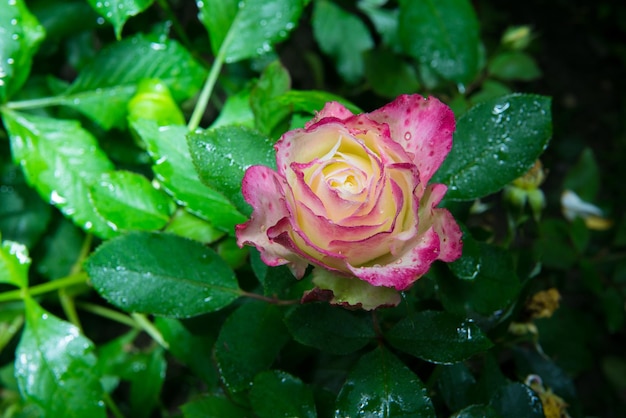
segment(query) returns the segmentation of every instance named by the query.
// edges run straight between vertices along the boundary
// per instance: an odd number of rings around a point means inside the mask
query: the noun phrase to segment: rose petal
[[[327,102],[322,110],[316,113],[315,117],[304,126],[308,129],[312,125],[316,123],[325,118],[335,118],[340,120],[344,120],[350,118],[354,114],[338,102]]]
[[[252,216],[248,222],[236,226],[237,244],[241,247],[247,244],[254,245],[260,252],[262,260],[268,265],[273,266],[288,264],[296,277],[302,277],[308,263],[283,246],[270,240],[267,234],[267,230],[289,214],[285,202],[281,180],[277,173],[265,166],[251,166],[245,173],[242,183],[242,193],[245,199],[254,209]]]
[[[404,255],[396,261],[386,265],[377,265],[361,267],[355,267],[348,265],[352,273],[357,277],[368,282],[374,286],[381,286],[392,287],[400,291],[405,290],[429,270],[431,264],[438,258],[440,251],[440,242],[439,237],[433,229],[429,229],[426,233],[422,235],[416,245]]]
[[[434,97],[424,98],[419,95],[402,95],[389,104],[368,114],[369,118],[381,123],[388,123],[392,138],[401,144],[407,152],[413,155],[415,163],[419,169],[421,182],[424,186],[439,167],[452,147],[452,138],[455,127],[454,115],[450,108]]]
[[[420,231],[433,227],[440,239],[440,254],[438,259],[447,262],[453,261],[460,257],[462,252],[462,232],[456,221],[448,210],[443,208],[435,208],[439,203],[447,191],[447,186],[440,184],[432,184],[427,187],[422,200],[420,208]]]

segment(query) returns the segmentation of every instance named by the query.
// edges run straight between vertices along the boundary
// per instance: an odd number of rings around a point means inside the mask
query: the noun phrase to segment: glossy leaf
[[[112,169],[113,165],[99,147],[95,138],[76,121],[72,120],[55,119],[10,111],[4,111],[3,117],[11,142],[11,146],[14,160],[20,164],[29,183],[38,191],[42,198],[54,205],[79,226],[86,230],[104,238],[113,236],[114,232],[95,211],[88,197],[88,187],[97,181],[101,174]]]
[[[255,131],[239,126],[226,126],[201,132],[189,133],[188,138],[190,153],[201,180],[210,187],[220,192],[232,202],[241,213],[247,214],[251,213],[251,207],[245,202],[241,193],[241,183],[246,169],[253,165],[263,165],[275,168],[275,152],[272,143],[264,136]]]
[[[115,171],[102,174],[98,180],[89,188],[90,198],[95,210],[112,227],[116,230],[156,230],[165,226],[169,219],[173,204],[166,194],[156,189],[152,185],[145,177],[135,173],[124,171]]]
[[[36,18],[28,9],[24,0],[16,0],[14,1],[5,1],[0,4],[0,104],[4,103],[15,93],[20,89],[28,78],[31,68],[33,57],[37,51],[39,45],[45,36],[45,31]]]
[[[121,35],[122,29],[125,23],[129,18],[138,14],[150,6],[155,0],[108,0],[104,1],[96,0],[88,0],[89,4],[103,17],[113,25],[117,39],[121,39]]]
[[[22,288],[28,287],[28,271],[31,264],[31,260],[28,253],[28,249],[22,244],[10,241],[2,241],[0,244],[0,283],[7,283]]]
[[[249,58],[269,52],[274,44],[287,38],[287,34],[296,26],[301,13],[308,0],[205,0],[196,2],[199,10],[199,18],[208,31],[214,56],[218,54],[220,48],[224,48],[226,62],[234,62]]]
[[[315,404],[312,391],[304,385],[301,380],[285,372],[273,370],[262,372],[255,377],[253,386],[250,392],[250,397],[252,408],[258,418],[288,418],[292,417],[307,418],[316,418],[317,416]]]
[[[185,404],[181,406],[184,418],[222,418],[226,417],[233,418],[248,418],[249,414],[248,411],[236,405],[229,398],[218,396],[205,396]]]
[[[334,3],[327,0],[319,0],[314,3],[312,20],[313,34],[318,45],[322,51],[332,57],[336,64],[338,73],[349,83],[356,83],[363,76],[364,68],[363,52],[372,48],[374,44],[368,29],[358,17],[344,10]]]
[[[128,104],[128,119],[132,121],[139,119],[147,119],[156,121],[159,126],[178,125],[183,125],[185,122],[184,116],[172,96],[169,89],[165,83],[158,79],[144,79],[139,83],[136,94],[132,97]]]
[[[98,376],[95,372],[96,359],[92,342],[82,335],[76,327],[59,319],[41,308],[33,299],[25,298],[26,325],[16,353],[15,372],[21,392],[27,400],[34,402],[44,410],[47,416],[64,417],[106,417],[103,399],[104,394]]]
[[[239,297],[240,291],[234,273],[222,259],[210,249],[197,242],[167,234],[137,232],[118,237],[103,244],[86,260],[85,267],[96,290],[112,304],[128,312],[141,312],[174,317],[189,317],[218,310],[226,306]]]
[[[291,107],[281,105],[274,102],[274,99],[289,91],[291,87],[291,78],[286,68],[277,60],[266,66],[259,79],[251,90],[249,99],[249,103],[254,116],[255,127],[261,132],[267,135],[271,135],[273,131],[292,111]]]
[[[241,306],[227,318],[221,330],[215,345],[215,356],[222,380],[230,392],[237,392],[249,389],[256,375],[269,367],[284,344],[288,341],[289,337],[282,320],[282,313],[278,308],[266,303],[250,302]]]
[[[546,147],[552,133],[552,128],[549,98],[535,95],[515,94],[477,104],[458,119],[454,138],[453,147],[432,181],[449,185],[446,198],[453,200],[470,200],[482,197],[495,192],[529,170]]]
[[[440,289],[441,299],[446,310],[462,315],[473,312],[488,316],[497,313],[501,315],[506,307],[514,301],[520,290],[521,286],[516,274],[510,254],[506,251],[500,248],[483,243],[479,243],[481,264],[479,272],[472,281],[443,276],[437,278],[437,282]]]
[[[390,352],[381,346],[373,351],[362,356],[350,372],[337,398],[335,417],[375,417],[388,418],[400,416],[417,416],[427,418],[436,416],[426,387],[412,371]]]
[[[434,363],[450,364],[467,359],[476,354],[485,351],[491,347],[492,343],[486,338],[477,325],[470,320],[444,312],[432,311],[422,311],[408,316],[395,325],[385,336],[392,346],[412,355]]]
[[[166,365],[162,347],[157,347],[148,353],[140,353],[133,356],[128,368],[122,376],[125,380],[129,380],[131,385],[130,392],[131,416],[139,418],[146,418],[150,417],[153,410],[157,407],[165,377]]]
[[[476,380],[468,368],[464,363],[460,362],[447,366],[440,366],[439,373],[438,385],[442,397],[446,405],[450,410],[455,411],[459,410],[475,402],[475,396],[473,392],[475,391]]]
[[[73,108],[91,118],[104,128],[123,127],[126,121],[128,103],[136,92],[139,83],[144,79],[159,79],[168,87],[174,99],[178,101],[194,96],[201,87],[206,75],[205,69],[193,59],[190,53],[174,40],[157,40],[141,34],[113,44],[98,54],[95,59],[86,66],[71,85],[58,99],[59,103]]]
[[[52,280],[68,276],[79,258],[85,241],[85,233],[68,219],[62,218],[54,223],[41,243],[39,248],[43,250],[44,254],[42,258],[37,261],[36,268],[38,273]]]
[[[479,24],[471,3],[467,0],[425,0],[421,1],[401,0],[398,32],[401,44],[405,52],[420,62],[423,66],[427,66],[445,79],[466,85],[472,81],[479,71],[480,57]]]
[[[225,232],[218,229],[212,225],[207,221],[181,209],[174,214],[164,231],[170,233],[186,238],[194,239],[194,240],[205,243],[211,243],[216,241],[225,235]]]
[[[544,413],[541,401],[538,395],[531,389],[527,386],[523,384],[515,382],[502,387],[496,392],[491,400],[490,405],[500,416],[505,416],[508,418],[544,418]]]
[[[234,226],[247,220],[224,196],[203,184],[200,180],[193,164],[187,143],[186,137],[188,130],[183,126],[171,126],[159,128],[153,121],[143,120],[137,120],[132,123],[133,128],[147,145],[150,154],[154,162],[153,169],[157,180],[162,183],[164,189],[180,204],[184,206],[192,213],[208,221],[213,225],[221,230],[234,234]]]
[[[369,317],[361,313],[354,313],[341,308],[324,303],[318,304],[311,303],[301,305],[291,310],[285,318],[285,322],[295,340],[305,345],[311,346],[330,353],[342,355],[350,353],[363,347],[375,337],[373,326]]]

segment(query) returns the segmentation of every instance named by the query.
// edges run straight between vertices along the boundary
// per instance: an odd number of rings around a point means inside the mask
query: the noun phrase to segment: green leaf
[[[386,334],[386,338],[392,346],[412,355],[434,363],[450,364],[467,359],[476,354],[487,350],[493,345],[484,335],[478,326],[470,320],[446,312],[430,311],[422,311],[406,317],[399,322]]]
[[[398,38],[398,20],[399,12],[398,8],[392,9],[385,7],[384,8],[386,1],[359,1],[357,7],[365,13],[371,21],[382,40],[382,44],[387,47],[392,48],[395,52],[398,48],[399,43]]]
[[[111,237],[115,233],[96,212],[89,201],[88,192],[89,186],[97,181],[101,174],[112,169],[113,165],[99,147],[95,138],[76,121],[48,118],[4,110],[3,119],[10,137],[13,157],[21,166],[28,182],[37,190],[42,198],[54,205],[80,227],[103,238]]]
[[[225,235],[225,232],[219,230],[205,220],[198,217],[180,208],[174,215],[163,232],[171,233],[185,238],[189,238],[204,243],[213,243]]]
[[[210,128],[215,128],[230,125],[239,125],[254,129],[254,115],[251,106],[251,95],[250,91],[246,89],[228,97],[215,121],[211,124]]]
[[[467,0],[425,0],[421,1],[401,0],[398,32],[400,40],[405,52],[420,62],[423,66],[427,66],[445,79],[467,85],[475,78],[479,70],[480,54],[479,24],[471,3]]]
[[[253,386],[250,392],[250,397],[252,408],[258,418],[288,418],[292,417],[307,418],[316,418],[317,416],[313,394],[310,389],[303,384],[301,380],[287,373],[280,371],[273,370],[262,372],[257,375],[254,380]]]
[[[134,232],[117,238],[104,243],[86,260],[85,267],[96,290],[112,304],[128,312],[141,312],[174,317],[189,317],[221,309],[237,299],[241,292],[233,272],[223,260],[212,250],[197,242],[167,234]]]
[[[251,213],[251,208],[245,201],[241,193],[241,185],[244,174],[247,168],[253,165],[263,165],[275,168],[275,153],[272,142],[258,132],[239,126],[226,126],[218,128],[189,134],[188,139],[190,153],[201,180],[210,187],[220,192],[229,199],[241,213],[247,214]]]
[[[529,170],[546,147],[552,133],[552,127],[550,111],[550,99],[542,96],[521,94],[515,94],[477,104],[458,119],[454,137],[453,148],[433,178],[433,182],[448,184],[449,188],[446,198],[453,200],[472,200],[496,192],[509,183]]]
[[[310,0],[204,0],[196,2],[199,10],[199,18],[209,33],[212,49],[215,56],[223,48],[226,62],[231,63],[266,53],[271,50],[272,45],[287,38],[288,32],[295,28],[304,7]]]
[[[178,320],[169,318],[157,317],[155,320],[155,324],[169,345],[169,351],[174,357],[189,367],[189,369],[206,383],[213,386],[216,383],[218,378],[211,356],[207,355],[212,350],[216,337],[208,335],[196,335],[191,332]]]
[[[37,51],[39,45],[46,35],[44,29],[26,7],[25,1],[21,0],[1,2],[0,7],[0,104],[4,103],[23,86],[30,73],[33,57]]]
[[[364,53],[365,69],[365,76],[373,91],[378,95],[389,98],[394,98],[402,94],[417,92],[420,87],[414,68],[393,52],[386,50],[375,50]]]
[[[530,81],[541,77],[541,72],[533,58],[525,52],[520,51],[502,52],[495,56],[489,64],[488,69],[489,73],[495,77],[504,80],[513,80]]]
[[[440,366],[439,373],[438,385],[442,397],[446,405],[450,410],[455,411],[460,409],[475,402],[475,397],[473,393],[476,384],[476,380],[468,368],[464,363],[460,362],[455,364],[447,366]]]
[[[487,405],[471,405],[454,414],[449,418],[502,418],[491,406]]]
[[[28,249],[22,244],[10,241],[2,241],[0,244],[0,283],[7,283],[22,288],[28,287],[28,271],[31,264],[31,260],[28,254]]]
[[[474,280],[480,272],[482,267],[482,263],[481,248],[478,242],[474,239],[466,228],[462,226],[463,234],[462,240],[463,244],[463,251],[461,257],[455,261],[447,264],[456,277],[463,280]]]
[[[59,319],[41,308],[33,299],[25,298],[26,325],[16,352],[15,372],[21,392],[26,399],[35,403],[45,411],[47,417],[106,417],[103,399],[104,394],[98,376],[94,371],[96,360],[93,343],[82,335],[76,327]]]
[[[335,60],[338,73],[349,83],[356,83],[363,76],[364,68],[363,52],[372,48],[374,44],[370,32],[363,22],[355,15],[347,12],[332,2],[325,0],[317,0],[314,4],[312,19],[313,34],[320,49]]]
[[[339,307],[332,306],[326,303],[311,303],[298,306],[289,312],[285,318],[285,323],[295,340],[305,345],[311,346],[330,353],[342,355],[350,353],[363,347],[376,336],[369,316],[362,312],[351,312]]]
[[[391,353],[381,346],[376,349],[362,356],[350,372],[337,398],[335,417],[384,417],[417,416],[425,418],[436,416],[426,387],[412,371]]]
[[[218,396],[206,396],[180,406],[185,418],[222,418],[226,417],[231,418],[248,418],[250,413],[246,410],[236,405],[229,398]]]
[[[164,382],[166,369],[167,364],[163,355],[163,348],[157,347],[148,353],[139,353],[133,356],[126,373],[121,374],[123,378],[130,381],[131,385],[130,390],[130,396],[131,412],[130,416],[140,418],[146,418],[150,417],[152,412],[158,404],[161,391]]]
[[[502,387],[495,393],[490,402],[490,406],[501,416],[505,416],[508,418],[544,418],[544,413],[541,401],[538,395],[527,386],[520,383],[515,382]]]
[[[121,35],[122,29],[125,23],[129,18],[138,14],[148,8],[155,0],[109,0],[105,1],[95,0],[88,0],[89,4],[103,17],[113,25],[117,40],[121,39]]]
[[[284,344],[289,340],[289,336],[282,322],[282,312],[274,306],[266,303],[256,302],[250,302],[241,306],[229,316],[222,327],[215,346],[215,356],[222,379],[228,389],[232,392],[237,392],[249,389],[256,375],[270,366]]]
[[[201,87],[206,75],[205,69],[195,61],[191,54],[174,40],[157,40],[141,34],[112,44],[97,54],[96,58],[83,69],[73,83],[58,99],[59,104],[71,107],[91,118],[105,129],[125,126],[128,103],[136,92],[139,83],[144,79],[160,79],[169,89],[174,99],[180,101],[194,96]]]
[[[291,78],[286,68],[277,60],[266,66],[266,67],[255,85],[250,92],[249,102],[254,115],[255,126],[261,132],[267,135],[271,135],[273,131],[293,110],[289,107],[274,103],[275,98],[289,91],[291,87]]]
[[[152,185],[145,177],[135,173],[124,171],[116,171],[102,174],[99,180],[92,184],[89,190],[91,201],[97,213],[101,215],[114,230],[156,230],[165,226],[169,219],[173,205],[170,199],[162,192],[156,189]]]
[[[174,100],[166,84],[158,79],[144,79],[138,85],[136,94],[132,97],[128,104],[128,120],[147,119],[156,121],[159,126],[176,125],[183,125],[185,122],[184,115]]]
[[[153,170],[158,181],[162,183],[164,189],[180,204],[184,206],[192,213],[208,221],[217,228],[234,235],[234,226],[247,220],[223,195],[208,187],[200,181],[194,167],[186,140],[187,128],[183,126],[158,127],[154,121],[138,120],[132,123],[133,128],[147,145],[150,155],[154,161]]]
[[[563,188],[568,189],[576,193],[582,200],[590,202],[594,201],[600,188],[600,170],[593,152],[592,148],[585,148],[582,152],[577,162],[568,171],[563,183]]]
[[[27,185],[22,172],[19,167],[8,161],[9,154],[8,150],[6,154],[7,159],[6,163],[0,159],[3,164],[0,168],[0,229],[5,240],[20,242],[29,248],[33,248],[45,231],[51,218],[52,208],[40,198],[36,191]]]
[[[38,273],[52,280],[68,276],[77,261],[81,256],[81,251],[85,241],[85,235],[83,231],[66,218],[60,217],[52,226],[40,244],[43,255],[39,260],[36,267]]]
[[[464,315],[475,312],[487,316],[497,313],[501,315],[505,309],[514,301],[520,290],[521,286],[516,274],[510,253],[503,249],[483,243],[479,243],[481,264],[479,272],[473,280],[466,280],[442,275],[437,278],[442,303],[447,310],[460,315]]]
[[[21,332],[24,321],[23,305],[19,302],[15,302],[11,304],[3,303],[0,312],[0,353],[2,353],[3,349],[8,345],[19,332]],[[1,368],[0,371],[0,385],[4,384],[1,374]]]

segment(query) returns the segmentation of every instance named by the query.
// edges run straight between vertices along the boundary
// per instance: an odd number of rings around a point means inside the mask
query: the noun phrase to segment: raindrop
[[[495,105],[492,111],[492,114],[497,115],[499,115],[505,111],[510,107],[510,103],[508,102],[507,102],[503,104],[499,104]]]
[[[406,132],[404,135],[405,140],[409,141],[410,140],[412,135],[411,134],[410,132]]]

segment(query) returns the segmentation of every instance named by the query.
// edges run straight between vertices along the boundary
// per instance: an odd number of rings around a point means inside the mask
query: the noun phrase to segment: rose
[[[242,192],[245,199],[253,208],[252,219],[236,228],[238,245],[252,244],[259,250],[263,261],[270,266],[288,264],[295,276],[301,279],[309,262],[327,271],[320,275],[328,279],[328,272],[337,277],[356,278],[372,286],[405,290],[428,271],[434,260],[453,261],[461,255],[461,230],[448,210],[436,207],[448,188],[442,184],[427,184],[450,150],[455,123],[452,111],[437,99],[405,94],[384,107],[367,114],[354,115],[339,103],[330,102],[303,128],[286,132],[275,145],[277,172],[265,166],[248,167],[242,182]]]

